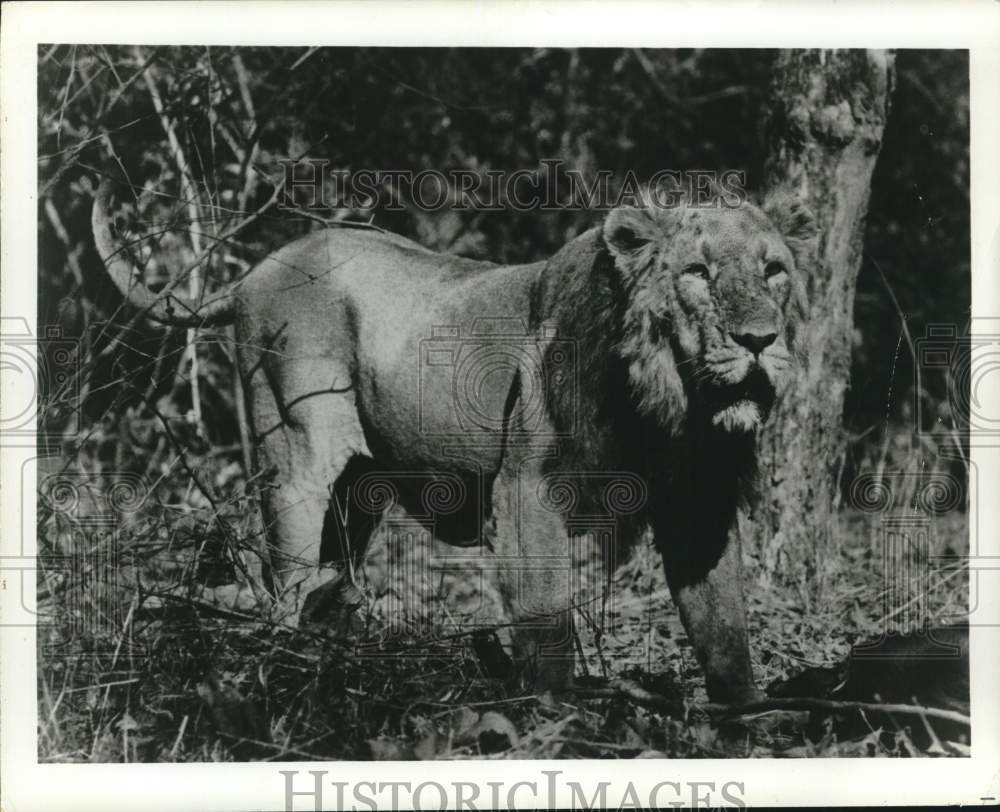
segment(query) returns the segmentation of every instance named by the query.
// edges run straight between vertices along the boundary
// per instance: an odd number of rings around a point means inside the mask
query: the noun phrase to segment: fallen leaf
[[[139,729],[139,724],[127,711],[118,722],[116,725],[120,730],[127,731],[131,731]]]
[[[474,729],[474,733],[482,753],[494,753],[513,748],[519,744],[519,738],[513,723],[506,717],[496,711],[486,711]]]
[[[416,757],[411,747],[394,739],[380,738],[378,739],[370,739],[366,741],[372,755],[372,759],[376,761],[393,761],[414,760]]]
[[[452,711],[449,718],[449,726],[452,732],[453,739],[456,744],[465,744],[470,743],[475,739],[474,730],[480,718],[478,713],[466,706],[462,706]]]
[[[434,760],[438,754],[438,734],[432,730],[413,748],[413,755],[420,760]]]

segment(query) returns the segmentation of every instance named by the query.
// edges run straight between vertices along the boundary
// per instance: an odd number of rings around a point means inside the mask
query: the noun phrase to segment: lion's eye
[[[782,274],[787,273],[785,266],[781,263],[776,261],[772,261],[767,263],[764,271],[766,279],[770,280]]]
[[[710,279],[710,273],[709,269],[705,264],[699,263],[695,263],[686,267],[682,270],[682,274],[695,276],[703,279],[707,281]]]

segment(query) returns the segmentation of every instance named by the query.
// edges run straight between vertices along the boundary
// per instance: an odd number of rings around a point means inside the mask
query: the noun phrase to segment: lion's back
[[[310,344],[297,350],[336,357],[353,371],[357,404],[372,449],[389,464],[432,465],[450,436],[486,441],[498,435],[518,356],[528,339],[530,292],[541,265],[504,266],[436,253],[401,237],[370,230],[347,228],[316,232],[284,248],[266,260],[251,296],[256,316],[276,330],[282,321],[294,323],[296,336],[308,336]]]
[[[286,245],[264,258],[239,284],[239,301],[246,317],[255,324],[277,326],[291,318],[302,325],[298,332],[319,338],[323,332],[322,323],[329,318],[349,318],[353,321],[379,322],[378,335],[397,332],[400,327],[424,318],[431,324],[441,317],[440,308],[453,313],[467,306],[474,307],[482,291],[489,290],[489,298],[503,310],[518,309],[523,296],[517,285],[496,284],[495,274],[505,276],[505,266],[437,253],[401,236],[372,229],[345,227],[316,231]]]

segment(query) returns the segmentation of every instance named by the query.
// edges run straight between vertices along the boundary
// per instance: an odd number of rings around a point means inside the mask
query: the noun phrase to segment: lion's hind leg
[[[267,544],[268,571],[280,621],[297,625],[308,595],[335,578],[332,568],[320,568],[322,539],[336,483],[355,457],[368,453],[347,368],[327,358],[303,358],[286,351],[284,358],[251,382],[253,420],[257,442],[256,448],[261,510]]]
[[[320,567],[334,570],[337,575],[323,583],[306,596],[302,610],[302,621],[310,623],[327,623],[338,634],[349,634],[351,617],[365,599],[357,581],[371,539],[382,520],[382,512],[375,510],[358,495],[358,488],[379,484],[378,468],[370,457],[357,455],[352,457],[335,481],[322,532],[320,551]]]

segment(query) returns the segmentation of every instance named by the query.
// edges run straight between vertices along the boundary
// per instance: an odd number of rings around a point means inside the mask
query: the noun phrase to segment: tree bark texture
[[[769,190],[786,189],[802,197],[815,215],[819,233],[816,262],[804,270],[810,310],[804,331],[805,357],[798,375],[762,439],[762,499],[755,515],[754,532],[765,578],[778,573],[812,576],[830,545],[846,443],[842,423],[845,392],[848,387],[852,345],[855,284],[861,263],[865,220],[872,174],[881,144],[894,81],[894,53],[883,50],[785,50],[777,58],[772,81],[765,184]]]

